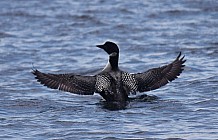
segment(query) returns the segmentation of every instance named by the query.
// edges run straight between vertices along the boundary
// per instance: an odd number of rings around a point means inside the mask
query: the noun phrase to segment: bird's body
[[[96,92],[101,94],[100,95],[107,101],[122,101],[120,102],[127,101],[128,99],[128,95],[131,93],[135,93],[137,90],[137,84],[135,80],[132,76],[132,75],[126,72],[122,71],[119,70],[119,71],[106,72],[102,74],[97,75],[96,86]]]
[[[181,52],[178,56],[173,62],[167,65],[158,68],[154,68],[142,73],[132,74],[123,71],[119,69],[118,63],[119,57],[119,48],[115,43],[111,42],[107,42],[103,45],[97,45],[97,47],[104,49],[108,53],[109,57],[108,63],[104,69],[99,74],[92,76],[84,76],[72,74],[46,74],[41,72],[37,70],[33,70],[32,74],[33,73],[41,84],[53,89],[57,89],[77,94],[87,95],[91,95],[95,93],[99,93],[107,102],[124,102],[128,100],[129,93],[143,92],[153,90],[165,85],[169,82],[177,78],[183,70],[185,65],[182,64],[185,62],[184,57],[180,58]]]

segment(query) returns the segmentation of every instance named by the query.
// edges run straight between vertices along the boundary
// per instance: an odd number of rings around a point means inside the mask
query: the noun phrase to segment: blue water
[[[110,1],[102,0],[83,1],[61,0],[0,0],[0,139],[24,139],[28,140],[37,139],[93,139],[97,140],[138,139],[192,139],[201,140],[218,138],[218,43],[218,1],[212,0],[189,0],[147,1],[141,0],[135,1],[127,0],[123,1],[119,0]],[[94,45],[103,43],[107,40],[114,41],[120,46],[120,67],[124,70],[131,72],[141,72],[154,67],[158,67],[173,61],[180,51],[187,56],[186,67],[180,77],[168,85],[157,90],[145,93],[152,96],[156,95],[158,99],[150,101],[133,101],[123,110],[112,111],[105,108],[100,104],[101,97],[97,94],[93,96],[81,96],[49,89],[37,83],[30,71],[33,66],[44,72],[55,73],[64,73],[71,72],[90,75],[95,73],[102,69],[107,62],[107,55]]]

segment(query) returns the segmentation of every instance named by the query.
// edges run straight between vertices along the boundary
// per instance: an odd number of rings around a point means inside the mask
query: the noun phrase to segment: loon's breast
[[[129,73],[118,70],[119,71],[112,71],[103,73],[99,75],[97,75],[96,86],[96,92],[100,93],[101,96],[107,101],[126,101],[128,98],[129,93],[134,92],[137,90],[137,84],[135,79]]]

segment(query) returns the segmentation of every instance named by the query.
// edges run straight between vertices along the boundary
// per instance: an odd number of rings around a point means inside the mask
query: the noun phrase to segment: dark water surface
[[[0,0],[0,139],[30,139],[94,139],[98,140],[121,139],[168,139],[172,138],[189,139],[218,139],[218,0],[170,0],[166,1],[152,0],[125,1],[117,0],[113,1],[99,0],[86,1],[60,0]],[[107,62],[107,55],[94,46],[102,43],[107,40],[115,41],[121,48],[120,65],[124,70],[131,72],[139,72],[171,62],[181,50],[187,56],[186,68],[180,78],[160,89],[145,94],[158,96],[159,99],[149,101],[132,101],[125,110],[111,111],[101,106],[101,97],[97,95],[91,96],[80,96],[46,88],[39,84],[31,73],[32,63],[35,67],[44,72],[59,73],[72,72],[82,74],[93,74],[102,69]]]

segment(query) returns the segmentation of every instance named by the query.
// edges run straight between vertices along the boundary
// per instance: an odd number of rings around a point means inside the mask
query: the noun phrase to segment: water
[[[218,133],[218,56],[218,1],[212,0],[201,1],[197,0],[151,1],[138,0],[133,2],[129,0],[123,1],[119,0],[111,1],[101,0],[85,1],[33,0],[29,1],[23,0],[1,0],[0,5],[0,121],[0,139],[97,139],[101,140],[116,139],[168,139],[172,138],[185,139],[218,139]],[[38,84],[31,73],[32,64],[42,72],[59,73],[72,72],[82,74],[93,74],[103,68],[107,61],[107,57],[103,51],[94,46],[103,43],[107,40],[114,41],[119,44],[121,50],[120,59],[120,66],[125,70],[131,72],[139,72],[171,62],[180,51],[187,56],[186,68],[180,78],[162,88],[145,94],[156,96],[160,99],[149,101],[133,101],[123,110],[112,111],[103,107],[101,103],[101,97],[97,95],[91,96],[81,96],[50,89]]]

